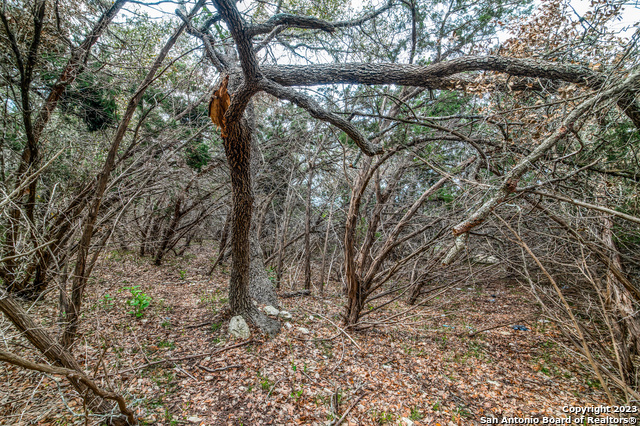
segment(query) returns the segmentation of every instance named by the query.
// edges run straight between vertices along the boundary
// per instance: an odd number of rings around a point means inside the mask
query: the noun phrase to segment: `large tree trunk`
[[[253,198],[251,171],[251,154],[252,132],[246,119],[242,118],[236,122],[228,123],[226,130],[228,134],[224,141],[225,151],[230,171],[232,187],[232,211],[231,215],[232,243],[232,266],[229,287],[229,299],[231,310],[234,315],[241,315],[246,317],[262,330],[271,335],[277,334],[280,329],[280,323],[261,313],[253,304],[250,295],[252,246],[259,251],[259,246],[251,243],[251,233]],[[258,285],[253,289],[264,288]],[[253,267],[260,269],[260,264]],[[264,272],[263,264],[261,270]]]

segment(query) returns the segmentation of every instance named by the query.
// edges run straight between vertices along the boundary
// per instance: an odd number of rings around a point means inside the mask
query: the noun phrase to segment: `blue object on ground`
[[[526,327],[521,325],[514,325],[513,324],[512,329],[520,331],[528,331],[530,330]]]

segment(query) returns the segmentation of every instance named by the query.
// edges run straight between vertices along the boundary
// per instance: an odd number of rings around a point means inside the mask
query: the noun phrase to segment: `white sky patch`
[[[622,13],[610,24],[610,28],[619,33],[618,35],[629,38],[640,28],[640,0],[630,0],[625,2]],[[143,6],[139,4],[131,4],[127,6],[131,8],[127,11],[121,12],[123,16],[131,15],[131,11],[139,6],[139,10],[145,12],[152,18],[159,19],[175,18],[175,11],[179,6],[177,1],[171,0],[158,4],[152,4],[158,2],[152,0],[150,6]],[[574,12],[568,16],[575,21],[579,20],[591,8],[591,0],[570,0],[569,3]],[[350,17],[356,17],[363,7],[363,0],[351,0],[349,3],[349,13]],[[255,2],[251,0],[242,0],[237,3],[240,10],[247,10],[255,6]],[[502,31],[495,35],[499,39],[507,38],[508,31]],[[186,5],[186,9],[190,10],[195,2],[191,2]],[[208,2],[207,7],[212,10],[212,5]],[[538,5],[541,3],[536,0],[534,4]],[[590,25],[587,21],[583,25]]]

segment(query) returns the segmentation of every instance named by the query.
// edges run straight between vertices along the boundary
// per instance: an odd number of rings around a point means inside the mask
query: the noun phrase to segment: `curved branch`
[[[133,411],[129,409],[123,397],[115,392],[107,391],[101,388],[83,372],[67,368],[48,365],[33,362],[27,359],[4,350],[0,349],[0,361],[6,362],[23,368],[50,374],[66,376],[71,380],[78,380],[92,390],[94,394],[104,399],[114,400],[117,403],[121,413],[126,416],[129,424],[132,425],[137,424]]]
[[[231,35],[235,42],[246,84],[252,85],[255,81],[259,79],[260,71],[255,53],[251,41],[251,37],[249,33],[250,26],[245,21],[232,0],[212,0],[214,5],[223,19],[228,25]]]
[[[285,28],[316,29],[331,33],[340,28],[347,28],[361,25],[366,22],[378,16],[388,10],[394,5],[392,1],[388,1],[384,6],[361,17],[353,20],[345,21],[331,22],[312,17],[283,13],[276,14],[263,24],[255,24],[248,28],[248,33],[250,37],[261,34],[269,33],[278,26],[282,26]]]
[[[266,92],[278,98],[287,100],[308,111],[312,117],[332,124],[345,132],[366,155],[372,156],[384,152],[383,148],[372,144],[353,124],[336,114],[326,110],[312,98],[301,93],[268,80],[262,80],[259,87]]]

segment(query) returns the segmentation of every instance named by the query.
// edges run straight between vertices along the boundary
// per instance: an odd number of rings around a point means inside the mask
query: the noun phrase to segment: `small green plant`
[[[441,402],[438,400],[433,404],[432,409],[434,411],[440,411],[441,407]]]
[[[211,331],[214,332],[218,331],[222,327],[222,323],[213,323],[211,326]]]
[[[161,323],[161,326],[166,329],[170,329],[171,327],[171,322],[168,320],[166,320]]]
[[[375,424],[381,425],[390,423],[394,422],[396,416],[392,413],[384,411],[375,411],[375,409],[372,415],[372,419],[377,423]]]
[[[260,384],[263,391],[268,391],[270,390],[273,383],[266,377],[261,375],[261,374],[258,370],[257,374],[260,381]]]
[[[152,298],[141,290],[140,291],[140,286],[132,286],[130,287],[124,287],[123,290],[129,290],[132,296],[126,303],[134,309],[128,313],[133,314],[138,318],[142,317],[144,314],[144,310],[151,304]]]
[[[301,397],[304,392],[304,389],[301,389],[297,391],[292,391],[290,396],[296,401]]]
[[[422,415],[417,407],[413,407],[410,414],[409,419],[414,421],[421,420],[424,416]]]
[[[276,276],[276,271],[274,267],[273,266],[269,266],[267,269],[267,273],[268,279],[273,283],[271,284],[275,284],[276,282],[277,277]]]
[[[458,420],[462,418],[467,418],[472,417],[472,415],[465,407],[461,406],[457,407],[453,415],[452,421],[453,420]]]
[[[114,297],[108,294],[105,294],[103,297],[103,306],[108,309],[112,308],[114,305]]]
[[[175,344],[174,342],[161,340],[161,341],[158,342],[157,345],[159,348],[167,348],[171,350],[172,350],[175,348]]]
[[[181,280],[185,280],[186,278],[187,271],[185,270],[179,270],[180,278]]]

